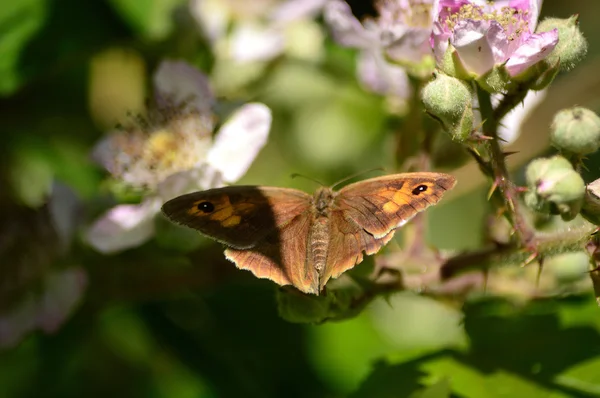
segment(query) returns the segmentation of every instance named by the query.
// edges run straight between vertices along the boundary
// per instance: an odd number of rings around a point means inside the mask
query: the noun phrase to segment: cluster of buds
[[[532,209],[545,213],[560,214],[564,220],[571,220],[579,213],[595,224],[600,224],[600,197],[598,188],[600,181],[595,181],[586,187],[584,182],[577,170],[583,156],[596,152],[600,147],[600,117],[590,110],[582,107],[575,107],[559,111],[555,116],[550,128],[552,144],[561,152],[562,156],[533,160],[527,168],[528,191],[525,195],[525,202]]]

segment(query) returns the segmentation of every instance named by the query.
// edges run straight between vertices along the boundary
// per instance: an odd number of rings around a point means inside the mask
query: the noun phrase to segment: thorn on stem
[[[539,254],[537,251],[533,251],[530,255],[523,263],[520,267],[524,267],[530,264],[538,258]]]
[[[544,258],[542,257],[541,256],[538,260],[538,271],[536,277],[536,288],[539,288],[539,286],[541,275],[543,268]]]
[[[498,183],[499,182],[495,181],[494,182],[490,188],[490,189],[487,195],[487,200],[489,201],[494,193],[498,187]]]

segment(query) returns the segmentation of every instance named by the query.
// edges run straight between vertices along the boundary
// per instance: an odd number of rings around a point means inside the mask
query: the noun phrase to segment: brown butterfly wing
[[[311,197],[304,192],[292,189],[250,186],[231,186],[192,193],[180,196],[166,202],[162,208],[163,213],[174,222],[197,230],[205,235],[234,248],[241,249],[253,247],[263,238],[274,231],[281,228],[299,215],[309,210]]]
[[[307,239],[312,215],[311,210],[311,196],[301,191],[291,189],[253,186],[232,186],[193,193],[172,199],[163,205],[163,211],[168,218],[175,222],[195,229],[208,236],[230,246],[225,252],[226,257],[235,263],[238,268],[249,270],[258,277],[269,279],[280,285],[292,284],[302,291],[313,292],[318,285],[316,271],[306,268]]]
[[[332,277],[336,277],[362,261],[363,253],[374,254],[393,237],[395,230],[405,224],[414,216],[440,200],[444,192],[454,187],[456,178],[446,174],[422,172],[391,175],[363,181],[346,186],[337,193],[331,215],[329,252],[326,267],[320,281],[321,288]]]
[[[257,277],[270,279],[281,286],[291,284],[304,293],[319,294],[319,275],[315,268],[311,267],[307,259],[307,241],[312,219],[311,213],[303,213],[290,221],[282,228],[271,233],[261,240],[252,248],[244,250],[229,248],[225,251],[226,257],[235,263],[241,269],[251,270]]]

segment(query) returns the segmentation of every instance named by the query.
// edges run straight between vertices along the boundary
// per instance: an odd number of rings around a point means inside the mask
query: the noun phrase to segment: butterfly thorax
[[[318,215],[321,215],[326,217],[329,215],[329,211],[333,202],[334,197],[335,193],[331,189],[327,187],[320,187],[315,193],[313,197],[314,205]]]

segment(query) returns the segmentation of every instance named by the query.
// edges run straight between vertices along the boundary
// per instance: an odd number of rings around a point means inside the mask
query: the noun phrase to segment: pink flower
[[[480,76],[488,72],[495,66],[503,64],[511,76],[518,75],[550,54],[558,42],[558,33],[556,29],[548,32],[534,33],[543,0],[502,0],[493,2],[481,0],[436,0],[434,6],[434,25],[430,40],[438,63],[441,63],[450,43],[453,46],[463,67],[470,73],[476,76]]]

